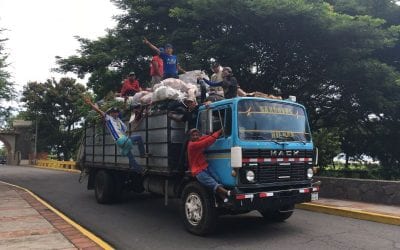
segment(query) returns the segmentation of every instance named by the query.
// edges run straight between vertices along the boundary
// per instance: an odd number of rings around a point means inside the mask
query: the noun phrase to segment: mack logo
[[[271,150],[271,156],[282,157],[294,157],[299,156],[300,151],[298,150]]]

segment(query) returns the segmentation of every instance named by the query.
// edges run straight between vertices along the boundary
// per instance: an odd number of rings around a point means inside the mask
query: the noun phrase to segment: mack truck
[[[169,199],[180,199],[179,211],[186,229],[193,234],[202,235],[210,233],[215,229],[218,216],[226,214],[241,214],[256,210],[268,221],[283,222],[293,214],[296,204],[318,199],[319,186],[313,181],[314,169],[318,156],[313,144],[305,107],[294,101],[252,97],[238,97],[223,100],[199,107],[196,126],[205,135],[222,128],[223,134],[204,152],[209,164],[208,168],[217,177],[217,181],[232,192],[230,201],[226,203],[199,183],[190,171],[187,160],[188,128],[186,123],[173,120],[168,114],[169,110],[153,110],[143,117],[138,125],[127,124],[129,134],[141,135],[149,156],[140,159],[138,150],[134,147],[133,152],[137,161],[145,170],[145,174],[138,174],[130,169],[127,157],[121,155],[112,137],[104,125],[89,124],[85,125],[82,156],[79,163],[88,175],[87,189],[94,190],[96,201],[101,204],[114,202],[124,192],[147,192],[162,196],[167,206]]]

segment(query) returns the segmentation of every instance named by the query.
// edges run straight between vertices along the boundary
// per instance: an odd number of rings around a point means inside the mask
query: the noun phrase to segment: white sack
[[[186,83],[198,84],[197,83],[197,78],[200,77],[204,78],[208,80],[209,80],[208,76],[203,71],[199,70],[195,70],[191,71],[187,71],[186,73],[179,75],[179,79]]]
[[[168,86],[160,86],[162,87],[158,87],[153,93],[152,100],[154,102],[166,100],[183,100],[185,96],[185,94],[179,91]]]

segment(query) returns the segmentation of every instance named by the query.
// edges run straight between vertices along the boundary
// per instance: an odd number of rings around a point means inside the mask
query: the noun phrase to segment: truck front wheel
[[[95,180],[95,196],[98,203],[103,204],[107,204],[112,202],[114,197],[113,196],[115,189],[115,185],[114,180],[111,174],[104,170],[101,170],[96,173]]]
[[[196,182],[192,182],[187,185],[184,189],[182,194],[181,203],[181,215],[183,219],[185,227],[188,231],[194,234],[199,235],[204,235],[212,232],[215,230],[217,222],[217,212],[213,200],[213,196],[202,186]]]
[[[280,208],[279,210],[259,210],[260,213],[266,220],[276,222],[282,222],[286,220],[290,217],[291,217],[294,211],[294,205],[291,205]]]

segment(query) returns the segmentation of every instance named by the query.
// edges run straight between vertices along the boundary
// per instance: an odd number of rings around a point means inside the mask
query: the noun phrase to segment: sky
[[[1,34],[2,37],[10,39],[5,44],[6,50],[9,54],[8,63],[10,63],[8,70],[11,74],[17,90],[22,90],[22,86],[29,81],[44,81],[51,77],[59,78],[61,75],[51,71],[52,68],[56,67],[55,60],[55,56],[59,56],[64,57],[75,54],[80,45],[73,36],[79,36],[91,39],[95,39],[100,36],[104,35],[107,28],[112,28],[116,24],[112,17],[120,12],[109,0],[0,0],[0,28],[8,30]]]
[[[24,85],[29,81],[37,81],[42,82],[49,78],[54,77],[58,80],[62,75],[51,71],[51,69],[56,67],[55,60],[55,56],[65,57],[75,54],[80,45],[73,36],[80,36],[85,38],[94,39],[105,34],[107,28],[113,28],[116,22],[111,18],[121,12],[108,0],[0,0],[0,29],[7,29],[0,34],[0,38],[8,38],[4,45],[9,56],[7,62],[11,65],[6,69],[10,72],[17,91],[21,91]],[[18,106],[17,100],[9,103],[1,103],[0,105],[7,105]],[[0,148],[4,146],[0,140]],[[66,76],[74,77],[73,73]],[[81,79],[80,82],[85,83]]]

